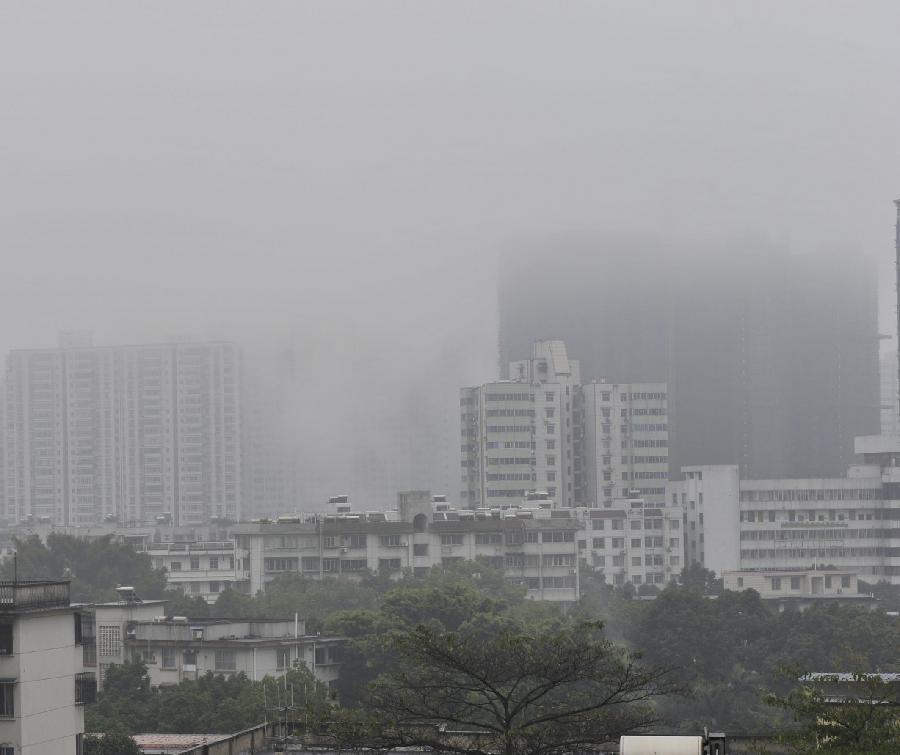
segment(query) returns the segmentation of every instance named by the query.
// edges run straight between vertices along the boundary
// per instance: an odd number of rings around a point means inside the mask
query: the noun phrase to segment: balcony
[[[20,581],[16,582],[0,582],[0,611],[36,610],[46,608],[68,607],[70,602],[68,581]]]

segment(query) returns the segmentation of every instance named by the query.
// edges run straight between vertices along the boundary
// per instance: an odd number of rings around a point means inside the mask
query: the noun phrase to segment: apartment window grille
[[[176,650],[173,648],[162,648],[161,653],[161,669],[176,669]]]
[[[14,696],[15,682],[0,682],[0,717],[11,718],[15,716]]]
[[[97,683],[96,678],[93,672],[83,672],[75,675],[75,704],[78,705],[96,702],[97,688]]]
[[[218,671],[234,671],[236,668],[236,654],[234,650],[226,649],[217,649],[215,652],[215,669]]]
[[[277,648],[276,653],[276,661],[277,669],[281,670],[290,668],[291,664],[291,647],[285,647],[283,648]]]

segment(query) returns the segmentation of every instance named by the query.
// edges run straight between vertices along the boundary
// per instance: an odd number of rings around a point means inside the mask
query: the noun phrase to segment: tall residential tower
[[[6,387],[6,518],[16,522],[31,517],[68,525],[86,525],[102,521],[147,522],[163,516],[180,525],[202,524],[214,517],[236,519],[240,514],[240,358],[236,345],[222,342],[96,347],[84,338],[64,341],[58,349],[13,350],[8,357]]]

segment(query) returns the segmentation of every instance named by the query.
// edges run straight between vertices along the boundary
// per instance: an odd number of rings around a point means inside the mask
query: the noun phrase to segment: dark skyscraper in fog
[[[759,478],[841,476],[853,459],[853,436],[879,432],[879,393],[876,271],[874,261],[842,252],[792,257],[785,249],[759,244],[678,248],[652,242],[587,239],[561,239],[506,253],[502,262],[500,300],[500,365],[504,365],[537,338],[561,338],[580,356],[584,381],[604,377],[613,382],[668,382],[669,390],[670,467],[674,477],[682,464],[738,463],[743,474]]]

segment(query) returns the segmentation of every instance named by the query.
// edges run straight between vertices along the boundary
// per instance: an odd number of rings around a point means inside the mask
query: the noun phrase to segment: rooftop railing
[[[28,610],[44,608],[68,607],[70,603],[69,581],[18,581],[16,582],[0,582],[0,611],[7,610]]]

